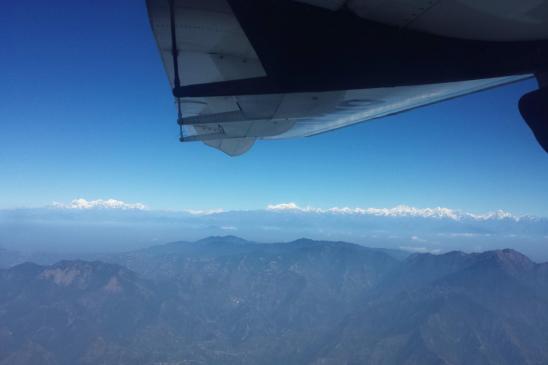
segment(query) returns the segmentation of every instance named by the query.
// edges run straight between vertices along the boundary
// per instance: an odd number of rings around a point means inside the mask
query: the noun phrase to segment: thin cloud
[[[208,209],[200,210],[188,209],[183,211],[185,212],[194,215],[200,216],[207,215],[211,215],[225,212],[225,210],[221,208],[215,208],[213,209]]]
[[[419,253],[426,253],[439,254],[443,251],[442,250],[438,249],[432,249],[425,247],[404,246],[400,246],[399,249],[410,252]]]

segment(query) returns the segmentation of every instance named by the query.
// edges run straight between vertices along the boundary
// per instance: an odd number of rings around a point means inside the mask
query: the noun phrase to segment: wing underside
[[[230,155],[238,155],[247,151],[257,139],[271,139],[308,136],[377,118],[522,79],[531,76],[522,75],[506,77],[424,85],[335,91],[204,97],[187,97],[179,99],[184,125],[185,141],[201,141]],[[176,44],[178,52],[177,66],[180,74],[181,86],[265,77],[267,74],[260,60],[226,0],[174,0],[174,9]],[[170,0],[146,0],[151,24],[171,87],[175,87],[170,20]]]

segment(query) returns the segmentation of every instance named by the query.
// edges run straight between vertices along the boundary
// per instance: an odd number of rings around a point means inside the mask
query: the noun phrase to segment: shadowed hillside
[[[99,261],[64,261],[48,266],[25,263],[0,272],[0,364],[364,364],[542,364],[548,361],[548,265],[534,263],[516,251],[504,250],[472,254],[453,252],[442,255],[416,254],[402,260],[392,253],[342,242],[318,242],[305,239],[279,244],[258,244],[230,236],[209,238],[195,242],[178,242],[133,252],[104,257]]]

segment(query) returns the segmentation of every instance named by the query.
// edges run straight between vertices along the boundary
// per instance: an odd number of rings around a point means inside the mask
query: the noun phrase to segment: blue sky
[[[67,202],[75,198],[114,198],[130,202],[140,202],[157,209],[205,209],[209,208],[242,209],[262,208],[271,203],[289,202],[320,207],[342,206],[385,207],[404,204],[420,207],[444,206],[474,212],[504,209],[515,213],[548,216],[548,155],[542,151],[520,116],[517,107],[519,96],[536,87],[535,81],[526,81],[310,138],[281,141],[259,141],[248,154],[233,159],[200,143],[179,144],[174,107],[165,75],[150,31],[143,1],[59,1],[54,4],[42,1],[6,2],[0,15],[3,54],[0,58],[0,208],[47,205],[54,201]]]

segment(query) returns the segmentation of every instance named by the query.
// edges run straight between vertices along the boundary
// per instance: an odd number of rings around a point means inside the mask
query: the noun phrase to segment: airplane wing
[[[180,108],[180,121],[182,132],[182,141],[201,141],[232,156],[239,155],[249,150],[257,139],[272,139],[309,136],[400,112],[530,77],[530,73],[481,78],[475,77],[469,80],[449,78],[447,82],[432,82],[427,78],[423,84],[377,84],[364,88],[349,84],[349,88],[339,87],[333,90],[323,87],[300,90],[275,86],[254,92],[247,84],[269,79],[269,65],[263,65],[262,55],[269,53],[263,48],[260,56],[254,46],[257,42],[253,36],[250,42],[249,30],[245,31],[228,0],[147,0],[149,19],[172,90],[198,87],[197,92],[177,96],[176,101]],[[199,88],[205,85],[233,85],[233,93],[230,88],[218,93],[205,92],[200,95]],[[299,75],[284,75],[288,80]]]

